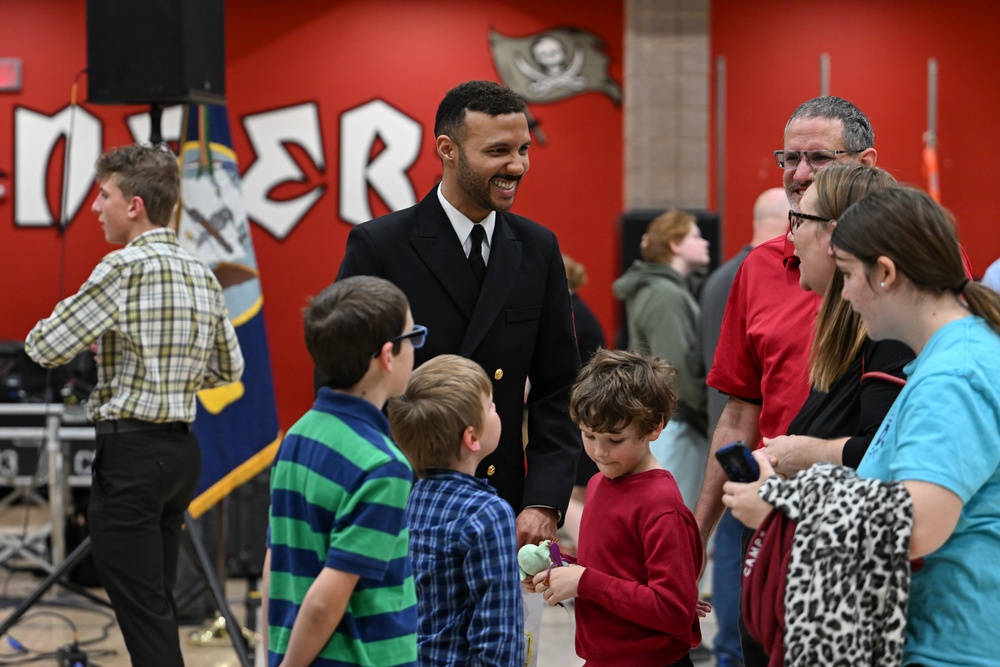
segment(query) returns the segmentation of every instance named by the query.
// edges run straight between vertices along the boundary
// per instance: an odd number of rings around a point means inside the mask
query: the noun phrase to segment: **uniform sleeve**
[[[121,266],[107,257],[95,267],[91,275],[76,294],[58,303],[50,316],[38,322],[26,337],[25,350],[29,357],[44,367],[52,367],[67,363],[80,352],[96,341],[116,323],[119,311]]]
[[[384,277],[385,273],[379,255],[368,231],[362,224],[353,228],[349,233],[345,253],[336,278],[338,280],[357,275],[368,275]]]
[[[556,508],[561,514],[565,513],[575,479],[576,464],[582,447],[578,429],[569,418],[569,391],[580,369],[580,357],[574,333],[570,297],[563,264],[555,236],[550,233],[551,243],[542,313],[529,372],[531,387],[528,399],[528,444],[525,451],[527,462],[523,507],[542,506]]]
[[[469,666],[507,667],[523,662],[523,643],[524,639],[523,606],[520,588],[520,576],[516,560],[517,547],[514,512],[506,502],[497,498],[476,517],[473,527],[473,540],[463,566],[463,574],[468,585],[472,614],[468,629],[469,653]]]
[[[648,522],[643,529],[643,542],[648,580],[645,584],[616,577],[613,572],[607,574],[588,567],[579,581],[578,596],[591,600],[606,608],[610,613],[640,625],[671,635],[682,635],[690,630],[695,621],[698,596],[698,577],[702,559],[701,543],[697,527],[692,520],[676,512],[659,515],[655,521]]]

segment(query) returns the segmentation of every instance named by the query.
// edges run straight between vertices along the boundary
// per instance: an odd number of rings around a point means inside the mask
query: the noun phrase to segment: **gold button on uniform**
[[[495,465],[490,465],[487,470],[487,474],[488,476],[492,476],[496,473],[496,469]]]
[[[496,381],[502,379],[503,375],[503,370],[501,369],[496,369],[494,373],[494,377]]]

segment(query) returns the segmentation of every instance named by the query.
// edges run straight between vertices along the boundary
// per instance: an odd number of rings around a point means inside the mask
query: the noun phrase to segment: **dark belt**
[[[95,423],[95,430],[98,435],[118,434],[131,432],[150,431],[181,432],[185,433],[190,432],[191,427],[190,423],[179,421],[157,423],[135,419],[128,418],[115,420],[102,420]]]

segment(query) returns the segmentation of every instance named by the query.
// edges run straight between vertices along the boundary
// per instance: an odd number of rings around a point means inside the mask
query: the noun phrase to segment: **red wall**
[[[227,90],[235,147],[244,173],[257,159],[241,122],[268,110],[313,103],[318,109],[325,163],[318,169],[299,148],[288,148],[306,178],[273,191],[273,198],[294,197],[321,185],[323,195],[289,235],[280,240],[258,225],[252,225],[262,279],[281,421],[286,428],[309,403],[312,373],[301,339],[300,311],[307,299],[333,280],[350,226],[339,217],[340,114],[379,98],[424,125],[422,153],[408,173],[419,198],[429,190],[439,173],[430,134],[434,111],[445,90],[466,79],[496,77],[487,39],[489,29],[517,37],[556,27],[575,25],[605,39],[611,77],[622,84],[623,2],[503,0],[487,4],[445,0],[408,1],[240,0],[227,3]],[[924,0],[845,1],[835,4],[792,3],[786,0],[712,0],[711,53],[727,61],[726,257],[749,238],[751,205],[759,192],[781,182],[770,151],[781,146],[783,124],[797,104],[819,93],[819,54],[831,55],[831,92],[855,101],[873,120],[880,164],[905,181],[922,183],[921,152],[926,119],[926,60],[934,56],[940,64],[939,143],[942,202],[956,213],[976,274],[1000,254],[1000,239],[994,232],[992,156],[1000,153],[993,121],[1000,106],[1000,41],[996,37],[1000,8],[985,0],[950,5]],[[64,295],[74,292],[108,248],[88,207],[94,192],[66,230],[17,228],[13,219],[14,116],[17,106],[52,115],[68,105],[71,83],[86,64],[85,3],[74,0],[4,0],[0,34],[0,57],[22,58],[24,86],[20,93],[0,93],[0,167],[8,194],[0,200],[0,247],[3,251],[3,280],[0,289],[0,337],[18,339]],[[530,105],[550,143],[531,148],[532,166],[514,210],[548,225],[559,235],[563,249],[587,265],[592,281],[582,292],[611,334],[616,312],[609,288],[619,265],[616,220],[622,209],[622,112],[604,95],[589,93],[555,103]],[[103,122],[104,147],[130,142],[125,119],[142,108],[83,105]],[[63,150],[55,150],[49,166],[48,201],[58,211]],[[374,213],[384,212],[385,205],[371,195]]]
[[[287,428],[309,404],[312,391],[311,365],[301,340],[301,310],[309,298],[334,279],[351,225],[340,219],[339,176],[340,122],[342,113],[379,98],[423,125],[422,151],[408,174],[418,199],[428,192],[441,172],[433,151],[433,112],[445,91],[462,81],[479,78],[497,79],[487,39],[491,29],[509,36],[522,36],[569,25],[594,32],[605,41],[612,79],[622,83],[622,3],[588,0],[555,4],[524,0],[499,0],[490,4],[445,0],[379,2],[314,0],[241,0],[227,3],[227,94],[235,150],[244,174],[257,158],[242,123],[249,115],[312,102],[318,109],[325,164],[318,168],[299,147],[287,149],[305,175],[303,183],[289,183],[270,193],[276,199],[296,197],[321,185],[324,194],[287,236],[280,240],[258,225],[251,225],[265,298],[265,311],[282,426]],[[581,292],[611,333],[614,309],[609,287],[617,268],[616,220],[622,209],[622,113],[606,95],[587,93],[553,103],[529,105],[549,142],[531,147],[531,172],[524,180],[514,211],[547,225],[557,233],[564,250],[586,265],[591,275],[591,286]],[[22,339],[36,320],[47,315],[58,298],[75,291],[108,247],[89,208],[94,190],[65,232],[15,226],[11,190],[16,174],[0,180],[9,191],[0,201],[0,246],[4,251],[4,285],[0,294],[0,338]],[[18,106],[53,115],[67,105],[73,79],[86,65],[85,3],[75,0],[4,0],[0,34],[0,57],[20,57],[24,64],[24,87],[20,93],[0,93],[0,168],[11,174],[14,166],[14,114]],[[124,120],[143,108],[83,105],[103,122],[103,147],[131,142]],[[63,151],[57,149],[50,164],[48,194],[52,210],[58,210]],[[388,210],[374,193],[369,197],[376,215]],[[111,29],[102,38],[115,39]]]
[[[845,0],[835,3],[794,3],[787,0],[711,0],[711,37],[713,58],[726,57],[726,141],[725,164],[726,257],[735,253],[750,236],[750,214],[754,199],[764,188],[781,185],[781,173],[772,160],[771,150],[782,148],[782,132],[788,117],[801,102],[819,94],[820,53],[830,56],[830,93],[851,100],[868,115],[874,127],[879,164],[901,180],[924,187],[922,168],[922,138],[927,122],[927,61],[934,57],[939,65],[938,144],[942,204],[951,209],[958,219],[961,238],[978,276],[1000,253],[1000,236],[995,232],[996,208],[994,157],[1000,149],[996,120],[1000,106],[1000,63],[1000,4],[986,0],[945,3],[928,0]]]

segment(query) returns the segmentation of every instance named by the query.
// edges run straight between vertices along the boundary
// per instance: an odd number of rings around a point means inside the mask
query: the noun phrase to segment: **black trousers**
[[[151,430],[98,434],[88,518],[94,563],[114,610],[134,666],[183,667],[172,587],[175,580],[183,516],[195,493],[201,470],[201,454],[196,438],[183,424]]]

